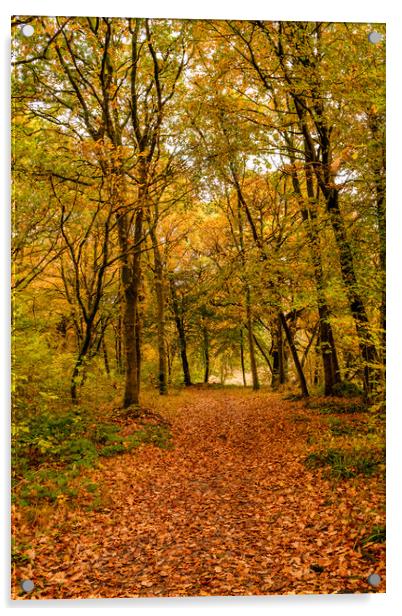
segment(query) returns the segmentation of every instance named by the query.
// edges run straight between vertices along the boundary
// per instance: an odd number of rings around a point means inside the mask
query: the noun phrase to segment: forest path
[[[371,567],[354,548],[357,534],[364,523],[372,494],[369,478],[358,490],[351,480],[337,484],[306,468],[302,462],[307,454],[306,437],[320,428],[322,416],[314,415],[299,404],[282,400],[278,395],[261,392],[222,390],[192,390],[171,414],[174,448],[166,451],[147,444],[136,451],[102,461],[102,469],[95,471],[96,481],[102,484],[106,507],[84,513],[79,510],[70,513],[57,537],[57,554],[51,554],[52,569],[46,573],[47,582],[37,598],[64,598],[211,595],[244,595],[279,593],[368,592],[362,581],[371,571]]]

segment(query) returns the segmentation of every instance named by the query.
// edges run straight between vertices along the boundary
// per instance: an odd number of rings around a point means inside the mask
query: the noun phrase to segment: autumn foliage
[[[13,376],[12,390],[13,598],[60,598],[368,592],[385,590],[384,453],[385,386],[385,57],[382,24],[377,43],[369,42],[367,24],[19,16],[12,18]],[[36,588],[28,593],[20,588],[22,579],[33,579]],[[366,583],[371,572],[382,576],[379,587]],[[24,36],[23,24],[33,26],[33,36]]]

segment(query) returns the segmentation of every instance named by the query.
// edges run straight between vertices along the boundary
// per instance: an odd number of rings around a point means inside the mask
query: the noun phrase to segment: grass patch
[[[357,403],[355,404],[348,405],[334,404],[330,404],[319,408],[319,412],[322,414],[349,414],[362,413],[367,411],[367,407],[362,404]]]
[[[290,416],[290,420],[294,423],[309,423],[311,420],[307,417],[303,415],[295,414]]]
[[[371,475],[378,471],[385,463],[385,450],[370,450],[352,451],[330,448],[326,450],[309,454],[305,459],[305,465],[311,469],[316,469],[322,467],[329,467],[329,472],[330,476],[340,479],[345,478],[350,478],[359,475]]]
[[[385,543],[386,539],[386,527],[377,525],[372,528],[371,532],[366,534],[360,541],[363,546],[369,543]]]
[[[330,417],[328,420],[328,426],[330,431],[333,436],[338,436],[360,434],[366,434],[368,430],[368,426],[360,423],[352,423],[354,424],[347,423],[336,417]]]
[[[305,408],[319,411],[320,414],[351,414],[364,413],[368,411],[367,406],[359,399],[352,401],[347,401],[340,399],[321,399],[317,400],[306,401]]]
[[[97,485],[82,481],[82,469],[94,467],[100,457],[108,457],[125,453],[143,444],[151,444],[166,449],[172,447],[170,430],[167,426],[153,425],[144,425],[127,436],[120,433],[121,426],[111,423],[95,421],[89,410],[75,407],[61,414],[49,411],[36,415],[13,425],[12,472],[13,500],[24,506],[34,505],[41,501],[46,501],[52,503],[69,500],[81,493],[96,499],[98,495]]]

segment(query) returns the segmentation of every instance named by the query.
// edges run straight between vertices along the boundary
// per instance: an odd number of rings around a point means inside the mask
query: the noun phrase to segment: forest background
[[[195,372],[196,377],[192,380],[199,381],[203,380],[205,376],[206,366],[206,355],[205,350],[203,355],[201,354],[197,357],[194,353],[194,349],[199,347],[201,339],[202,340],[206,341],[202,338],[201,338],[200,333],[202,330],[198,323],[195,326],[192,322],[189,329],[194,328],[190,335],[190,351],[190,356],[195,367],[194,374]],[[260,372],[264,375],[263,379],[265,379],[264,383],[271,382],[272,376],[272,372],[269,368],[268,362],[264,358],[263,354],[258,355],[258,346],[255,339],[254,342],[256,344],[257,350],[256,354],[258,358],[257,361],[257,367]],[[152,379],[156,373],[157,377],[155,381],[159,378],[156,360],[155,356],[152,359],[152,353],[147,358],[146,354],[147,350],[149,352],[147,345],[145,345],[145,357],[146,357],[144,365],[146,369],[149,373],[149,381],[152,385]],[[307,330],[303,330],[303,326],[300,327],[301,320],[299,323],[296,322],[295,330],[293,334],[296,339],[299,353],[303,354],[303,349],[306,349],[309,341],[307,337],[304,341],[303,336]],[[181,335],[179,329],[174,321],[174,301],[172,301],[172,298],[169,298],[170,303],[169,305],[169,309],[171,312],[169,316],[170,322],[170,335],[173,337]],[[341,161],[345,168],[357,167],[361,164],[363,164],[358,155],[354,152],[350,153],[346,152],[345,156],[349,157],[349,160]],[[102,346],[102,342],[98,339],[95,344],[93,341],[91,344],[99,345],[98,352],[98,359],[96,359],[96,355],[94,355],[94,361],[92,367],[96,366],[96,362],[98,362],[98,365],[102,371],[104,371],[107,375],[107,368],[105,360],[105,355],[103,352],[103,358],[99,351]],[[288,363],[288,369],[289,373],[287,377],[293,380],[293,386],[297,385],[295,382],[298,376],[295,368],[292,364],[291,351],[289,346],[287,353],[288,353],[287,361]],[[182,378],[183,364],[179,362],[179,357],[177,353],[176,358],[176,364],[173,370],[173,383],[176,377],[176,381],[175,384],[180,382]],[[272,362],[275,356],[272,352],[268,353],[267,351],[272,351],[272,335],[267,334],[266,336],[265,343],[268,348],[266,349],[266,353],[271,361]],[[359,387],[364,389],[366,385],[366,393],[370,395],[370,386],[367,387],[368,381],[365,384],[364,378],[364,374],[360,373],[360,381],[358,375],[356,381]],[[106,326],[106,328],[104,332],[105,336],[104,340],[108,340],[108,345],[112,347],[115,346],[111,342],[112,337],[111,333],[110,324]],[[286,315],[290,315],[289,314],[293,309],[298,310],[297,297],[295,303],[292,296],[292,301],[290,304],[286,303]],[[248,375],[249,380],[253,377],[251,363],[252,365],[251,357],[247,357],[245,361],[246,361],[246,369],[248,368],[250,372]],[[312,370],[310,366],[310,371],[308,374],[308,386],[310,387],[319,384],[314,382],[314,378]],[[216,341],[220,342],[219,340],[219,336],[220,332],[218,326],[212,337],[217,333],[216,340],[212,339],[212,348],[219,348]],[[253,232],[251,224],[249,219],[247,219],[246,230],[249,235],[247,239],[251,244],[250,239]],[[51,391],[42,391],[41,396],[46,399],[46,396],[50,396],[55,395],[56,396],[60,396],[60,391],[59,393],[55,393]],[[236,346],[228,335],[229,340],[225,339],[223,342],[223,345],[228,345],[225,350],[232,345],[234,349]],[[247,336],[247,327],[245,327],[244,336],[244,346],[246,346],[248,342],[250,345],[250,340]],[[342,335],[342,340],[341,344],[342,350],[342,357],[344,357],[343,352],[343,347],[348,348],[347,337],[346,338],[346,345],[345,340]],[[66,382],[66,372],[63,367],[59,366],[57,370],[60,370],[59,374],[63,373],[65,384]],[[148,282],[149,286],[148,292],[151,297],[152,281],[152,276],[147,275],[150,277]],[[282,181],[286,174],[291,177],[291,174],[289,174],[289,170],[283,169],[281,170],[282,176]],[[356,343],[357,339],[349,341],[350,346],[354,349],[356,349],[357,345]],[[218,371],[214,365],[215,372],[219,374],[219,378],[221,375],[221,369],[223,373],[225,371],[220,366]],[[257,331],[256,339],[258,339],[258,334],[262,335],[264,340],[265,333],[262,328],[261,331]],[[237,188],[235,184],[232,183],[236,181],[232,177],[229,183],[232,188]],[[222,330],[223,328],[227,334],[227,322],[223,320],[222,326]],[[374,335],[378,335],[378,331],[381,335],[381,327],[377,328],[374,328]],[[325,384],[324,383],[324,376],[322,373],[317,380],[318,382],[321,378],[321,385]],[[209,318],[214,323],[213,315],[207,315],[202,315],[205,319]],[[76,358],[73,352],[71,354],[72,346],[69,354],[70,360]],[[247,317],[247,300],[243,308]],[[349,316],[349,327],[349,331],[353,329],[351,325],[350,314]],[[90,386],[90,380],[87,380],[83,387]],[[341,277],[338,271],[338,279],[337,283],[339,287]],[[333,300],[331,295],[331,301],[336,302],[337,298],[335,292]],[[183,281],[179,280],[179,284],[184,284],[187,282],[185,278],[183,283]],[[282,276],[281,268],[278,268],[279,276]],[[345,301],[343,308],[346,315],[348,313],[347,308],[345,311]],[[273,303],[274,306],[278,306],[277,299]],[[335,271],[333,274],[334,281],[337,277]],[[46,372],[47,366],[42,365],[40,369],[44,368]],[[147,384],[148,381],[148,374],[144,379]],[[70,368],[70,374],[72,374],[74,370],[74,365],[71,371]],[[246,222],[246,221],[240,221],[240,226]],[[197,327],[199,328],[198,333],[194,333]],[[255,259],[255,253],[254,255],[251,250],[252,257]],[[356,239],[356,245],[358,245],[358,236]],[[237,350],[239,350],[239,345],[237,340]],[[219,362],[219,352],[216,355]],[[197,298],[195,298],[195,305],[197,305]],[[89,370],[89,379],[91,378],[91,373]],[[221,126],[224,135],[224,126]],[[184,250],[181,254],[185,254],[187,252]],[[354,359],[357,366],[356,355]],[[152,368],[148,368],[147,363],[149,362],[150,367]],[[332,256],[334,258],[336,257],[335,252]],[[247,299],[247,289],[246,291],[245,298]],[[253,340],[251,339],[251,346],[253,345]],[[195,348],[191,351],[191,345]],[[113,385],[116,386],[116,378]],[[311,281],[311,270],[309,274]],[[303,285],[301,283],[300,288],[302,289]],[[239,194],[237,194],[237,199],[239,199]],[[77,354],[79,360],[79,350]],[[343,369],[345,365],[345,362],[343,362]],[[210,288],[209,283],[206,287]],[[147,307],[146,302],[143,306]],[[50,402],[53,398],[49,397]],[[112,374],[112,377],[115,377],[115,374]],[[31,366],[27,369],[30,371]],[[152,272],[151,268],[148,272]],[[309,323],[310,327],[313,323]],[[70,382],[70,390],[72,388]],[[61,209],[64,206],[60,205]],[[364,236],[365,231],[362,231]],[[360,264],[363,268],[363,263]],[[156,332],[153,332],[154,337]],[[96,377],[99,378],[99,373]],[[229,162],[229,169],[230,167],[230,160]],[[296,245],[296,252],[298,248]],[[264,327],[259,325],[258,325],[258,327]],[[265,368],[267,364],[268,369]],[[300,319],[299,315],[296,316]],[[263,344],[258,340],[261,345]],[[187,177],[186,179],[183,181],[187,181]],[[347,193],[347,187],[346,189],[346,195]],[[228,206],[230,208],[230,202]],[[202,216],[203,220],[204,218],[203,214]],[[214,298],[216,295],[214,292]],[[229,306],[225,306],[226,309]],[[237,326],[237,324],[235,318],[235,322]],[[191,339],[192,335],[194,339]],[[250,347],[247,347],[249,351]],[[38,350],[34,351],[38,353]],[[39,366],[35,366],[35,370],[36,368]],[[176,369],[176,375],[174,374]],[[65,391],[63,390],[63,396]],[[341,149],[341,154],[343,151]],[[246,219],[247,217],[247,212],[246,214]],[[300,245],[303,243],[301,241]],[[332,255],[332,251],[330,250],[330,251]],[[227,315],[225,313],[225,318]],[[36,362],[37,355],[35,360]],[[81,384],[81,381],[78,383]],[[249,225],[247,228],[247,224]],[[346,320],[348,320],[346,316]],[[72,363],[74,364],[74,360]],[[78,340],[78,333],[77,338]],[[215,280],[215,274],[214,277]],[[339,328],[339,322],[338,325]]]

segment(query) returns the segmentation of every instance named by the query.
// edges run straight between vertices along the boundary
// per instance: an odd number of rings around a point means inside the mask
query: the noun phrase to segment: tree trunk
[[[255,351],[253,335],[253,328],[252,317],[251,304],[250,291],[248,285],[246,288],[246,309],[247,327],[248,341],[250,360],[250,364],[252,376],[252,382],[253,390],[258,390],[260,387],[258,376],[256,360],[255,355]]]
[[[165,298],[163,276],[163,266],[155,232],[151,221],[150,223],[150,236],[152,241],[154,260],[154,280],[157,303],[157,329],[158,351],[159,366],[158,373],[158,383],[160,395],[167,395],[167,362],[166,353],[165,330]]]
[[[242,373],[243,383],[244,387],[248,386],[247,385],[245,369],[244,352],[243,330],[243,328],[242,327],[240,330],[240,356]]]
[[[203,325],[203,338],[204,360],[205,369],[204,374],[204,384],[208,384],[209,378],[210,363],[209,354],[209,337],[207,328]]]
[[[381,358],[385,364],[386,346],[386,205],[385,200],[386,194],[385,175],[386,171],[384,126],[382,122],[381,116],[374,111],[369,111],[368,122],[372,135],[372,140],[373,152],[375,157],[373,170],[376,199],[376,213],[378,229],[379,253],[381,284],[380,323],[381,331]]]
[[[173,310],[175,322],[178,334],[180,353],[182,363],[184,382],[185,386],[191,386],[192,384],[187,353],[187,345],[184,324],[178,301],[175,285],[172,277],[170,283]]]
[[[267,364],[271,372],[271,375],[273,372],[273,367],[268,356],[255,334],[253,334],[253,338],[256,345]]]
[[[123,374],[122,349],[122,319],[120,313],[119,314],[117,324],[114,328],[115,336],[115,353],[116,367],[118,374]],[[120,304],[119,309],[120,311]]]
[[[103,357],[106,374],[109,376],[110,374],[110,370],[109,361],[105,336],[103,336],[102,339],[102,345]]]
[[[273,361],[272,372],[271,387],[274,391],[281,385],[285,383],[286,379],[284,364],[284,355],[282,329],[280,315],[279,314],[275,320],[272,335],[272,353]]]
[[[289,328],[284,315],[280,312],[280,318],[287,340],[292,356],[299,380],[302,394],[305,398],[309,396],[307,385],[301,364],[300,363],[295,345]]]
[[[86,357],[90,347],[92,335],[92,322],[86,324],[86,329],[84,338],[71,376],[71,382],[70,389],[71,399],[73,404],[78,404],[78,379],[80,375],[80,372],[83,367]]]
[[[341,379],[335,344],[330,318],[330,313],[328,305],[326,301],[324,291],[323,272],[319,245],[319,241],[315,221],[314,222],[314,231],[309,227],[309,240],[314,269],[318,305],[320,336],[320,350],[322,358],[324,377],[324,394],[327,396],[332,395],[334,385],[340,382]]]
[[[120,214],[118,218],[118,228],[120,248],[122,255],[121,277],[124,302],[123,315],[123,330],[125,357],[125,385],[123,401],[123,407],[138,406],[139,402],[139,344],[138,327],[136,331],[139,286],[140,282],[140,263],[141,255],[139,246],[142,236],[143,212],[142,207],[139,207],[135,215],[134,230],[134,254],[131,264],[128,253],[129,247],[126,213]]]
[[[327,207],[335,237],[339,255],[342,276],[352,316],[354,320],[358,337],[360,353],[363,361],[363,381],[366,398],[370,399],[375,392],[379,379],[379,373],[377,365],[379,360],[376,348],[374,344],[370,330],[370,326],[366,311],[363,302],[359,293],[355,272],[352,252],[347,237],[344,222],[339,208],[338,193],[338,189],[332,188],[326,196]]]
[[[338,360],[330,318],[330,311],[325,296],[325,290],[319,233],[317,226],[317,206],[318,200],[315,196],[312,173],[310,167],[306,163],[305,173],[308,203],[304,200],[295,164],[295,158],[291,152],[290,157],[293,165],[292,182],[294,190],[299,200],[300,211],[307,230],[307,237],[313,266],[318,307],[320,332],[319,337],[324,376],[324,392],[326,396],[332,394],[334,385],[341,380]],[[308,153],[305,151],[305,159],[308,164]]]
[[[170,385],[172,381],[172,367],[174,355],[174,353],[169,344],[167,342],[166,347],[167,368],[168,372],[168,384]]]

